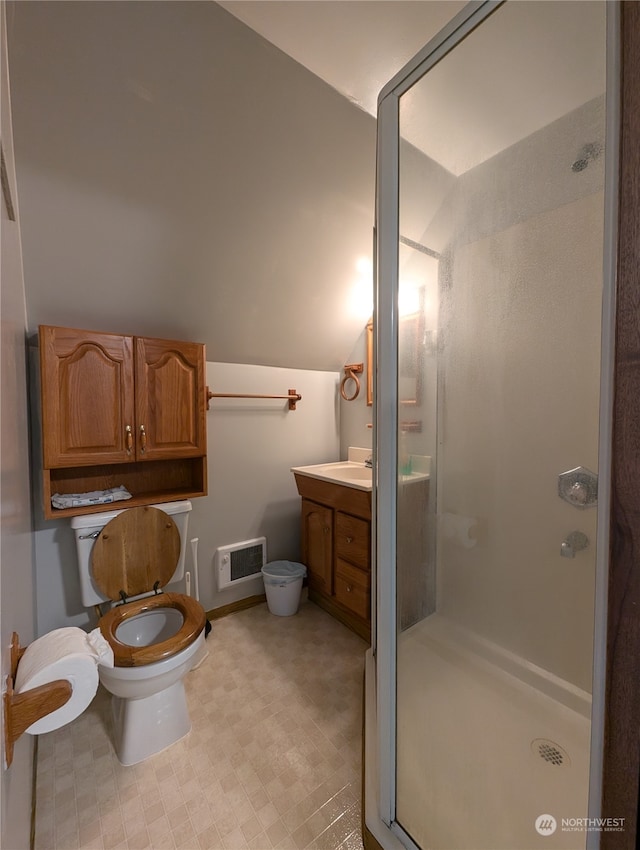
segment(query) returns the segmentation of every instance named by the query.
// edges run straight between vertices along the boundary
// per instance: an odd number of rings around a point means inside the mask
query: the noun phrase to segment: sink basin
[[[360,480],[372,482],[372,469],[365,467],[352,467],[350,468],[346,468],[340,471],[339,475],[352,480]]]

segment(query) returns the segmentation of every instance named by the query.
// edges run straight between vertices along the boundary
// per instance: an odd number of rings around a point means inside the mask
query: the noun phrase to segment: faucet
[[[369,455],[364,461],[364,465],[368,468],[372,468],[373,461],[372,460],[372,455]]]

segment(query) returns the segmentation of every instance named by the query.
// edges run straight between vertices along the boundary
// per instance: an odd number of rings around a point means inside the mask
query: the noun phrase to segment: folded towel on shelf
[[[132,494],[123,486],[119,486],[105,490],[74,494],[55,494],[51,496],[51,503],[54,508],[61,509],[73,507],[80,507],[89,506],[97,504],[105,504],[132,498]]]

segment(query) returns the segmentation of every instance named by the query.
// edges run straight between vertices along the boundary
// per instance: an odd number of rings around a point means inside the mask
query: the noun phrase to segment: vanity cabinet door
[[[43,429],[43,456],[45,469],[128,462],[133,459],[135,451],[132,436],[134,425],[134,395],[133,338],[116,334],[88,332],[51,326],[40,326],[40,352]]]
[[[152,460],[181,457],[197,457],[206,454],[206,423],[205,350],[203,344],[135,337],[136,379],[136,455],[138,460]]]
[[[330,595],[332,591],[333,533],[333,510],[309,500],[302,498],[302,552],[303,562],[307,566],[309,587]]]

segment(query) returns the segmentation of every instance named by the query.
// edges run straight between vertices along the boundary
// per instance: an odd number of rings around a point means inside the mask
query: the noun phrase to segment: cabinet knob
[[[349,544],[353,542],[353,538],[349,536],[346,537],[346,542]]]
[[[350,593],[352,592],[352,585],[348,584],[346,586],[346,591]]]
[[[144,425],[140,425],[140,442],[141,452],[144,452],[146,448],[146,433]]]
[[[325,534],[329,533],[330,529],[329,526],[325,526],[327,525],[323,526],[323,531]]]
[[[125,425],[125,444],[127,453],[130,454],[132,450],[133,445],[133,441],[132,430],[131,425]]]

